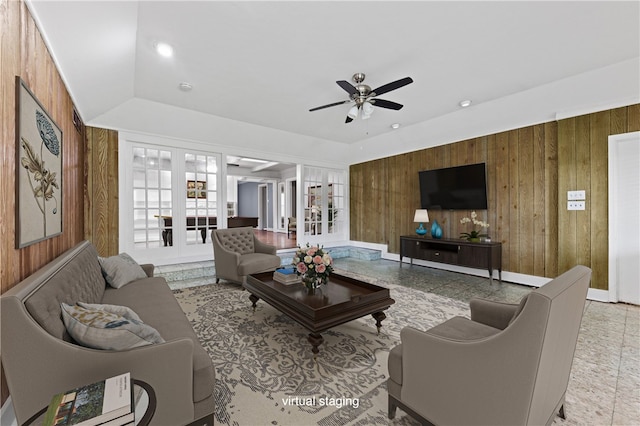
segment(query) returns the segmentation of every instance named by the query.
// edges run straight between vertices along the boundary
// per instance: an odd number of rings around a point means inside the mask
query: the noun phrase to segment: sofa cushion
[[[61,304],[64,323],[70,335],[81,345],[98,349],[120,350],[157,343],[165,342],[154,328],[143,323],[135,313],[128,308],[121,306],[86,304],[81,303],[76,305]]]
[[[25,299],[25,305],[31,315],[48,333],[57,338],[67,341],[72,340],[67,332],[61,316],[61,302],[73,305],[80,301],[91,303],[100,303],[102,299],[106,286],[99,262],[97,253],[93,245],[88,245],[70,262],[54,274],[48,271],[46,267],[36,273],[46,275],[51,274],[46,281],[46,285],[43,285]]]
[[[198,402],[210,397],[213,391],[214,375],[214,369],[209,355],[203,348],[196,335],[191,324],[181,308],[164,278],[157,277],[138,280],[119,289],[107,288],[104,295],[103,302],[105,303],[128,306],[136,312],[143,321],[156,329],[165,340],[189,338],[194,342],[193,367],[194,374],[193,383],[193,394],[194,402]]]
[[[427,330],[427,333],[451,339],[460,340],[474,340],[489,337],[499,333],[501,330],[481,323],[472,321],[467,318],[461,317],[455,317]]]
[[[106,282],[113,288],[119,288],[135,280],[147,277],[147,273],[143,269],[133,258],[126,253],[122,253],[118,255],[105,258],[100,257],[98,258],[104,274]]]
[[[281,258],[276,255],[272,255],[263,253],[251,253],[241,256],[238,266],[238,274],[242,276],[250,274],[274,270],[281,265]]]

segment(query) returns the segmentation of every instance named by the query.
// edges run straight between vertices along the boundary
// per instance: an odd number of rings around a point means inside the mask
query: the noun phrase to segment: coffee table
[[[296,321],[311,332],[307,340],[311,343],[314,357],[319,353],[318,347],[324,341],[320,333],[334,327],[364,316],[371,314],[376,321],[376,325],[379,333],[382,321],[387,317],[383,311],[396,302],[390,296],[389,289],[337,274],[331,274],[328,284],[324,285],[313,294],[309,294],[307,290],[302,283],[290,284],[283,284],[273,280],[273,272],[248,275],[244,286],[251,293],[250,298],[255,311],[257,301],[261,299],[278,310]]]

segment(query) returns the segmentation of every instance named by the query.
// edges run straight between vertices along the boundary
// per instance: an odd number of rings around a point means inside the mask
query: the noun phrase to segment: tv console
[[[400,236],[400,266],[402,267],[403,257],[409,257],[412,266],[414,259],[418,259],[473,268],[482,268],[488,270],[490,280],[493,281],[493,271],[498,269],[499,282],[501,282],[502,243],[498,242],[481,242],[475,243],[460,239],[436,239],[416,235],[414,236]]]

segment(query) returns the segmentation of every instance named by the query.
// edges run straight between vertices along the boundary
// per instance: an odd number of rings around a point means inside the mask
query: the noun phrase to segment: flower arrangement
[[[469,241],[479,241],[480,237],[485,237],[489,236],[485,233],[480,234],[481,230],[476,230],[476,225],[482,228],[489,228],[489,223],[481,221],[477,219],[477,214],[474,210],[469,217],[465,217],[460,220],[460,223],[463,224],[472,223],[472,231],[468,232],[461,233],[461,238],[465,238]]]
[[[315,289],[320,285],[327,282],[329,276],[333,271],[333,260],[329,254],[321,247],[317,246],[311,246],[307,243],[306,247],[298,247],[293,260],[293,265],[295,265],[297,274],[301,277],[303,282],[307,288],[311,290]]]

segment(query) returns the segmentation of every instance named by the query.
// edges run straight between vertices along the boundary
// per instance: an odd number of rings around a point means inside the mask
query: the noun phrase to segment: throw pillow
[[[105,258],[98,257],[105,279],[110,286],[115,288],[119,288],[131,282],[142,278],[146,278],[147,276],[141,266],[130,256],[126,253],[122,253],[118,255]]]
[[[62,314],[64,323],[69,335],[81,345],[97,349],[120,350],[157,343],[165,342],[155,328],[143,323],[135,312],[124,306],[85,304],[80,301],[78,305],[73,306],[62,303]]]

